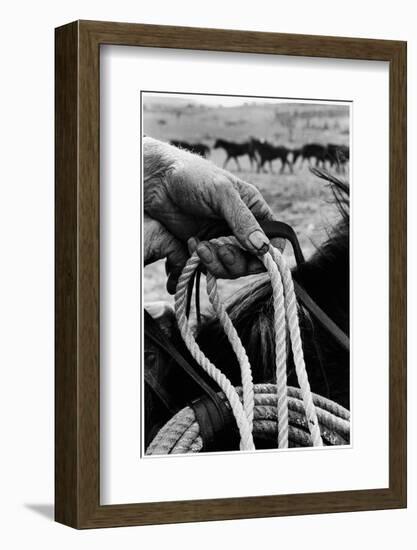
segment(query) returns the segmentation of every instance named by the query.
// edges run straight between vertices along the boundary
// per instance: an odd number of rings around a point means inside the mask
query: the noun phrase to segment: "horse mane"
[[[331,188],[335,204],[340,214],[340,220],[328,233],[328,238],[324,244],[318,247],[310,259],[292,271],[294,279],[298,281],[315,301],[336,323],[344,332],[349,333],[349,185],[322,170],[313,169],[316,176],[325,180]],[[275,382],[275,340],[273,326],[273,309],[272,292],[269,280],[266,275],[260,274],[253,283],[246,285],[234,295],[226,309],[242,341],[251,364],[255,383]],[[299,311],[305,358],[311,386],[313,391],[330,398],[349,408],[350,399],[349,386],[349,353],[343,350],[321,326],[300,306]],[[209,359],[229,378],[234,385],[240,385],[240,370],[235,356],[217,320],[205,318],[200,328],[197,339],[200,346]],[[288,356],[288,384],[297,385],[291,354]]]

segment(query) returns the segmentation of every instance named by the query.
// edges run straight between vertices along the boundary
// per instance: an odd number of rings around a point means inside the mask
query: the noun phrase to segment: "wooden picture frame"
[[[56,29],[56,329],[55,412],[56,486],[55,517],[58,522],[77,528],[91,528],[322,513],[399,508],[406,507],[406,42],[315,36],[85,21],[77,21]],[[99,490],[100,405],[99,307],[99,66],[100,46],[105,44],[174,48],[296,56],[385,61],[389,63],[390,101],[390,191],[389,339],[389,488],[378,489],[254,497],[115,505],[100,505]]]

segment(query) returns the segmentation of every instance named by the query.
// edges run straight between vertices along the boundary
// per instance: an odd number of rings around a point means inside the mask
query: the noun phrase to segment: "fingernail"
[[[209,263],[213,261],[213,255],[210,249],[210,248],[205,245],[199,245],[197,249],[197,252],[200,257],[205,263]]]
[[[264,253],[268,250],[269,246],[269,240],[265,234],[261,231],[260,230],[256,230],[249,235],[249,240],[252,245],[260,252]]]
[[[199,243],[199,241],[197,238],[193,237],[189,238],[187,243],[189,252],[192,253],[195,251]]]
[[[223,246],[219,248],[219,253],[222,259],[226,264],[231,265],[235,262],[235,256],[232,250],[224,246]]]

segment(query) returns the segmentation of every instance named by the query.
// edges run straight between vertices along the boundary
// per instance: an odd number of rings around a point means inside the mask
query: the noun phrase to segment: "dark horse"
[[[273,174],[272,161],[278,159],[281,161],[281,166],[280,173],[284,172],[286,165],[292,174],[293,170],[292,163],[289,162],[289,153],[291,152],[287,147],[274,145],[265,140],[261,140],[253,138],[251,139],[258,157],[258,172],[264,169],[265,162],[269,162],[270,172]]]
[[[310,143],[303,146],[300,151],[301,163],[301,167],[306,159],[311,165],[312,159],[315,159],[315,165],[316,167],[320,166],[324,167],[325,161],[327,157],[327,147],[317,143]]]
[[[210,149],[207,145],[200,143],[189,143],[185,141],[177,140],[171,140],[170,143],[175,146],[184,149],[201,156],[205,158],[209,157]]]
[[[222,167],[225,168],[230,159],[234,159],[236,163],[238,169],[240,172],[241,168],[237,157],[248,155],[251,167],[254,161],[256,165],[256,159],[254,147],[252,141],[240,143],[233,142],[222,139],[217,139],[214,144],[213,149],[221,148],[225,150],[226,154],[226,158]]]
[[[345,183],[329,175],[320,174],[330,181],[336,206],[340,213],[340,220],[329,233],[328,240],[316,250],[312,257],[292,271],[293,278],[307,291],[310,296],[345,333],[349,335],[349,188]],[[226,308],[247,352],[252,368],[254,383],[275,383],[275,340],[273,324],[273,306],[271,285],[266,275],[259,275],[258,281],[242,288]],[[299,304],[300,323],[305,359],[312,391],[335,401],[346,408],[350,408],[350,395],[349,352],[342,348],[324,328]],[[240,370],[236,357],[217,320],[207,318],[202,322],[198,332],[198,343],[206,355],[230,380],[233,385],[241,385]],[[198,395],[192,392],[187,396],[184,380],[179,380],[169,369],[169,358],[155,360],[155,349],[145,341],[145,372],[153,369],[153,375],[160,379],[165,379],[166,385],[175,395],[183,396],[183,406]],[[161,426],[172,416],[151,391],[146,391],[145,396],[146,445],[151,440]],[[193,364],[176,328],[175,319],[171,313],[169,334],[174,346]],[[290,351],[288,357],[288,385],[298,386]]]

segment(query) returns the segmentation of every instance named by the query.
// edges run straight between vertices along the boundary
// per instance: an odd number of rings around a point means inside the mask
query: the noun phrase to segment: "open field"
[[[348,121],[348,112],[346,108],[336,108],[330,105],[270,104],[264,105],[252,104],[234,107],[209,107],[182,101],[158,102],[153,99],[145,102],[143,130],[145,134],[165,141],[173,139],[205,143],[211,147],[217,137],[244,142],[251,136],[265,138],[274,143],[294,148],[309,142],[349,144]],[[239,158],[242,171],[237,173],[233,159],[226,168],[243,179],[255,185],[261,192],[278,219],[290,224],[296,231],[305,256],[309,257],[326,238],[327,232],[338,219],[338,211],[332,203],[332,195],[325,183],[310,172],[306,162],[302,168],[296,166],[293,174],[279,174],[280,161],[273,161],[274,174],[251,171],[248,157]],[[166,279],[163,261],[147,266],[144,272],[144,301],[161,300],[172,301],[165,288]],[[228,295],[248,281],[248,277],[232,281],[221,281],[219,285],[223,296]],[[210,161],[222,167],[225,157],[223,149],[211,150]],[[289,253],[288,260],[293,261]]]

